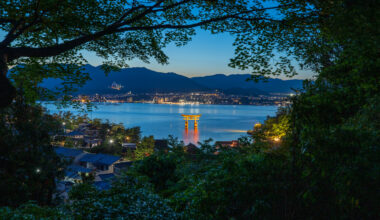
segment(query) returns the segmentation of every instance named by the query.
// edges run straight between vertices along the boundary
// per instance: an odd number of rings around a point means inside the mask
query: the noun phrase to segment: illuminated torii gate
[[[197,129],[198,127],[198,121],[201,116],[201,114],[197,115],[188,115],[182,114],[183,117],[185,121],[185,128],[188,129],[188,121],[190,120],[194,120],[194,129]]]

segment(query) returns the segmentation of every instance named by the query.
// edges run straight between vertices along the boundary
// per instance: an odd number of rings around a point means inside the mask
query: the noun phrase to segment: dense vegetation
[[[2,208],[0,214],[2,218],[65,217],[77,218],[81,216],[96,219],[121,217],[133,219],[140,218],[223,219],[375,219],[379,218],[380,202],[379,182],[380,168],[380,82],[379,37],[380,10],[377,0],[358,1],[352,0],[322,1],[305,1],[279,0],[278,2],[291,5],[281,9],[283,20],[269,24],[259,23],[252,31],[249,25],[236,27],[235,33],[241,31],[236,43],[238,56],[230,64],[241,69],[252,67],[256,73],[260,70],[264,75],[272,72],[268,58],[273,56],[274,47],[291,56],[306,67],[311,68],[318,74],[314,81],[305,82],[304,89],[292,98],[292,106],[280,111],[277,117],[268,119],[262,126],[255,127],[252,132],[253,138],[240,139],[240,146],[236,148],[216,148],[207,142],[202,144],[200,151],[188,153],[183,145],[175,140],[171,140],[171,151],[155,153],[135,164],[110,190],[100,192],[87,185],[78,185],[70,192],[73,203],[47,208],[32,204],[11,208]],[[11,141],[28,140],[35,144],[31,148],[41,145],[31,139],[16,138],[25,130],[32,132],[30,127],[18,127],[19,123],[8,123],[18,118],[8,118],[12,114],[5,109],[2,117],[4,121],[0,131],[8,135],[10,141],[1,141],[2,146],[22,146]],[[18,157],[5,157],[2,151],[0,175],[6,179],[12,177],[7,171],[8,167],[15,167],[13,172],[31,173],[29,164],[40,162],[41,155],[36,153],[36,158],[26,164],[10,166]],[[40,180],[33,182],[11,181],[26,192],[35,192],[34,183]],[[37,197],[20,197],[20,201],[2,199],[2,205],[17,206],[23,202]],[[295,73],[285,58],[282,67],[290,74]],[[16,155],[29,154],[29,149],[21,149]],[[224,26],[211,27],[222,31]],[[42,154],[50,148],[46,147],[40,150]],[[47,204],[42,200],[37,200],[40,205]],[[42,132],[46,133],[45,127],[41,125]],[[50,179],[41,175],[37,178]],[[6,191],[3,196],[11,197]],[[44,167],[50,164],[37,164]]]
[[[63,174],[62,170],[58,169],[64,165],[55,153],[50,143],[51,139],[50,135],[55,132],[59,132],[60,128],[60,123],[50,115],[45,114],[39,107],[32,107],[24,103],[21,97],[18,97],[15,103],[8,108],[0,110],[0,177],[2,180],[0,184],[0,190],[1,196],[0,201],[0,205],[6,205],[17,206],[27,201],[32,200],[44,205],[53,203],[52,196],[55,189],[55,178],[60,178]]]
[[[67,112],[60,112],[51,116],[63,126],[61,130],[65,130],[65,132],[56,132],[51,143],[56,146],[61,146],[69,148],[80,148],[92,153],[100,153],[121,156],[128,160],[139,160],[146,156],[153,154],[155,145],[155,141],[153,136],[141,137],[141,132],[140,127],[135,127],[127,128],[121,123],[118,124],[112,123],[108,120],[103,121],[97,118],[93,119],[90,119],[87,114],[81,115],[75,115],[69,111]],[[101,141],[99,145],[88,147],[83,139],[79,140],[71,137],[65,136],[65,133],[80,130],[80,125],[83,124],[89,129],[96,132],[96,139]],[[122,143],[132,143],[136,144],[136,149],[134,150],[123,148]]]

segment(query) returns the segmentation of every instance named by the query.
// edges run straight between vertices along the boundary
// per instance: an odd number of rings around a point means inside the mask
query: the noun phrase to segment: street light
[[[113,144],[111,143],[115,142],[111,139],[109,141],[109,143]]]
[[[66,131],[65,127],[66,123],[64,122],[62,122],[63,128],[63,132],[66,133]]]

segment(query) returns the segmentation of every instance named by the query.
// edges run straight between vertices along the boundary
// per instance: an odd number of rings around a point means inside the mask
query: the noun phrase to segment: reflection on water
[[[247,131],[248,130],[244,130],[232,129],[220,129],[220,131],[225,132],[240,133],[246,133]]]
[[[199,130],[197,129],[189,129],[191,130],[184,128],[183,135],[183,140],[185,144],[194,143],[192,144],[197,144],[199,141]]]
[[[115,123],[123,123],[124,126],[129,127],[140,126],[142,131],[142,135],[147,136],[152,135],[158,139],[166,138],[170,135],[183,139],[185,143],[195,143],[211,138],[215,141],[223,141],[234,140],[246,134],[246,131],[252,129],[255,123],[264,121],[268,115],[273,116],[278,108],[274,106],[251,106],[213,105],[172,105],[150,104],[133,103],[113,104],[108,104],[98,103],[96,108],[89,116],[94,118],[98,118]],[[186,132],[184,121],[181,114],[202,114],[199,123],[198,129],[194,131],[193,121],[189,121],[189,128]],[[71,111],[77,114],[81,114],[74,109],[70,108],[58,110],[55,105],[44,103],[43,105],[49,109],[51,113],[56,113],[60,111]]]

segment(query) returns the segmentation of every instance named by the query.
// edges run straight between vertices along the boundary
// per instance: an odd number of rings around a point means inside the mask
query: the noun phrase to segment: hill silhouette
[[[100,67],[96,67],[89,65],[85,65],[85,71],[89,73],[91,78],[83,87],[78,90],[77,94],[85,94],[89,95],[97,93],[100,94],[116,94],[125,93],[131,91],[134,93],[146,93],[159,92],[163,93],[176,92],[202,92],[218,90],[230,94],[253,95],[263,95],[271,93],[287,93],[291,92],[291,88],[300,88],[302,85],[302,80],[292,80],[270,79],[267,83],[263,82],[256,83],[251,81],[248,82],[245,80],[251,76],[248,74],[240,74],[225,76],[227,75],[220,74],[209,76],[191,78],[174,73],[164,73],[158,72],[142,67],[125,68],[118,71],[112,71],[107,76]],[[43,84],[44,87],[53,88],[60,82],[56,79],[47,79]],[[111,89],[111,86],[114,82],[123,86],[120,90]]]
[[[199,84],[203,86],[207,86],[209,88],[214,89],[218,89],[222,88],[225,90],[235,89],[238,88],[247,91],[253,90],[257,91],[261,91],[265,93],[288,93],[292,92],[292,88],[294,89],[298,89],[302,88],[302,80],[290,80],[272,79],[267,79],[267,82],[263,81],[260,81],[256,83],[252,81],[246,81],[252,75],[248,74],[237,74],[231,75],[217,74],[215,75],[200,77],[193,77],[192,79]]]

